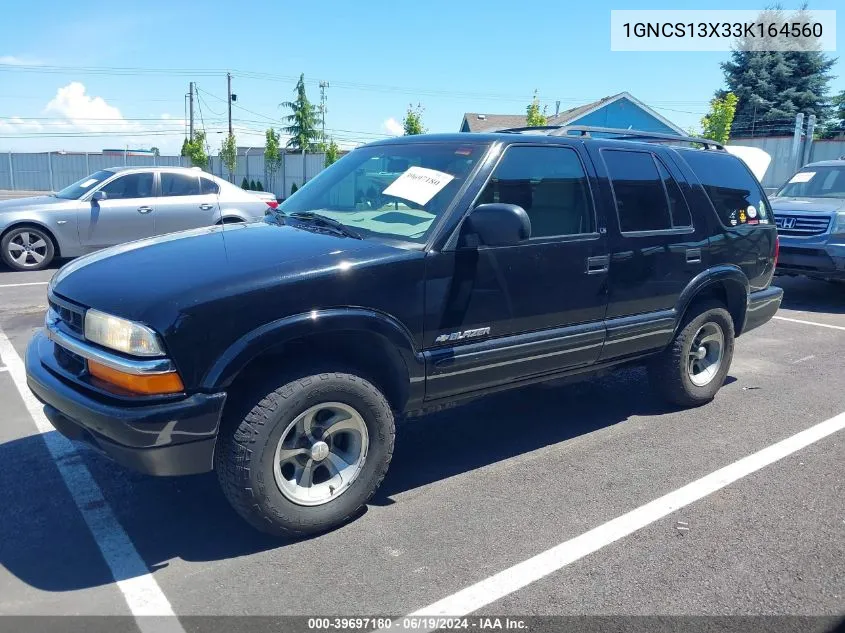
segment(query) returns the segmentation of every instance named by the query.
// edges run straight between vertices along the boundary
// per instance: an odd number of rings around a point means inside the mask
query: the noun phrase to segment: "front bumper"
[[[823,235],[818,237],[800,238],[788,236],[780,236],[780,251],[776,270],[776,274],[799,275],[824,279],[845,279],[845,243],[839,243],[830,235]]]
[[[26,354],[27,385],[44,406],[45,415],[59,432],[70,439],[83,441],[102,452],[119,464],[146,474],[162,476],[195,474],[212,470],[216,438],[226,394],[195,394],[181,398],[158,401],[146,399],[137,404],[121,401],[96,394],[65,376],[55,359],[55,344],[41,331],[30,341]]]
[[[784,293],[782,288],[774,286],[770,286],[764,290],[750,293],[746,313],[745,322],[743,327],[741,333],[747,332],[766,323],[773,317],[780,307]]]

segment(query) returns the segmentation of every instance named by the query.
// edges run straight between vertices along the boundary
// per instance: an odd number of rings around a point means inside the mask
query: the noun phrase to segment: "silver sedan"
[[[0,258],[14,270],[36,270],[44,268],[56,257],[73,257],[128,241],[215,224],[253,221],[263,218],[268,210],[277,206],[272,194],[261,197],[198,169],[173,167],[140,168],[124,167],[99,171],[52,195],[0,201]]]

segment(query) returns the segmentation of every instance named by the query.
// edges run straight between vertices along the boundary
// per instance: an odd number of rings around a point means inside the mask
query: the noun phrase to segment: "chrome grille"
[[[51,294],[48,298],[49,307],[57,316],[65,330],[81,338],[84,334],[84,316],[85,310],[81,307],[59,298]]]
[[[811,215],[775,214],[775,222],[779,233],[783,235],[806,236],[823,234],[827,231],[830,223],[830,217]]]

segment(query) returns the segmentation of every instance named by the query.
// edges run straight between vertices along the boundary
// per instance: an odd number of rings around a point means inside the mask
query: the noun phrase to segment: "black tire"
[[[699,406],[712,400],[723,384],[729,370],[733,355],[735,334],[731,316],[722,304],[717,302],[704,302],[692,305],[669,347],[651,360],[647,367],[649,380],[655,392],[668,402],[685,407]],[[689,356],[696,336],[707,323],[717,326],[721,331],[724,341],[720,366],[711,379],[704,385],[695,385],[688,369]]]
[[[14,270],[20,271],[41,270],[47,267],[55,257],[56,247],[52,238],[45,230],[29,225],[15,227],[8,231],[0,241],[0,254],[4,263]],[[32,249],[25,252],[25,248]]]
[[[215,469],[225,495],[236,511],[258,530],[277,536],[298,536],[325,531],[349,521],[365,505],[380,485],[387,471],[393,452],[395,431],[392,411],[384,395],[369,382],[357,376],[343,373],[322,373],[291,381],[273,390],[261,389],[245,398],[241,407],[233,406],[233,415],[243,417],[224,421],[215,454]],[[274,476],[274,461],[277,447],[284,432],[296,418],[311,407],[326,402],[339,402],[354,408],[363,420],[369,437],[369,446],[357,476],[339,496],[321,505],[308,506],[296,504],[283,494]]]

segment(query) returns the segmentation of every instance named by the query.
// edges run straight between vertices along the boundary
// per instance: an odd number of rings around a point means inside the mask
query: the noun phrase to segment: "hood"
[[[784,212],[829,214],[839,211],[845,211],[845,199],[827,198],[785,197],[770,197],[769,201],[774,212]]]
[[[46,195],[44,196],[38,196],[21,198],[17,198],[0,201],[0,213],[7,211],[18,211],[30,209],[37,209],[42,210],[46,207],[54,206],[77,205],[78,200],[69,200]]]
[[[82,305],[155,326],[166,327],[182,314],[201,304],[213,303],[216,299],[245,298],[276,287],[283,282],[346,270],[358,264],[403,254],[407,251],[381,243],[309,231],[291,226],[266,223],[253,223],[206,227],[128,243],[79,258],[61,268],[50,283],[53,292]]]

